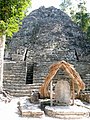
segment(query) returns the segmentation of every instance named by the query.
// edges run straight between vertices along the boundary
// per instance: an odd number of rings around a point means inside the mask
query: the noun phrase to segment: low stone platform
[[[45,108],[45,112],[48,116],[62,119],[72,119],[70,120],[75,119],[80,119],[84,117],[87,117],[88,119],[90,110],[86,108],[79,106],[75,105],[73,106],[51,106],[53,107],[47,106]]]
[[[43,111],[39,108],[39,104],[35,104],[29,103],[31,102],[27,99],[23,100],[20,100],[18,103],[18,108],[20,112],[21,116],[29,117],[33,117],[40,118],[44,116],[44,111]]]

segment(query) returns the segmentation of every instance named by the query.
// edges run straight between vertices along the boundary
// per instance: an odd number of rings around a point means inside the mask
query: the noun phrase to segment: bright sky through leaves
[[[61,8],[59,6],[62,0],[32,0],[32,9],[31,7],[30,11],[37,9],[41,6],[43,6],[48,7],[53,6],[57,8]],[[86,0],[87,2],[87,9],[90,14],[90,0]],[[79,0],[72,0],[74,5],[76,3],[79,1]]]

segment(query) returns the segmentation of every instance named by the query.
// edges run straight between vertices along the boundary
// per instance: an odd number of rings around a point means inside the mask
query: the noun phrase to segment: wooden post
[[[53,96],[52,85],[52,81],[51,79],[50,86],[50,104],[52,107],[53,103]]]
[[[74,105],[75,94],[74,85],[74,80],[72,80],[72,105]]]

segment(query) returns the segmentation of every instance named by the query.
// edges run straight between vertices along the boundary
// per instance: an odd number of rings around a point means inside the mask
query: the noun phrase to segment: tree
[[[3,87],[3,61],[4,51],[6,36],[12,36],[14,32],[17,32],[21,26],[21,20],[25,17],[27,9],[27,8],[31,6],[31,0],[0,0],[0,91],[4,90],[2,89]]]
[[[78,24],[78,26],[80,26],[83,32],[87,32],[88,28],[90,25],[90,15],[87,11],[86,7],[86,3],[84,0],[82,3],[81,1],[78,5],[78,10],[79,11],[75,12],[72,10],[70,11],[71,17],[74,22]]]
[[[67,12],[68,16],[69,14],[71,18],[82,30],[84,32],[87,34],[87,39],[89,39],[90,37],[90,31],[89,33],[90,27],[90,13],[87,12],[86,4],[85,0],[79,0],[79,3],[77,4],[77,8],[76,10],[73,6],[73,4],[71,4],[69,5],[67,1],[69,0],[66,0],[64,1],[67,6],[66,8],[65,6],[65,11],[63,8],[64,12]],[[68,12],[67,10],[68,7]]]
[[[67,13],[68,8],[72,5],[72,4],[71,0],[63,0],[61,4],[60,5],[61,10]]]

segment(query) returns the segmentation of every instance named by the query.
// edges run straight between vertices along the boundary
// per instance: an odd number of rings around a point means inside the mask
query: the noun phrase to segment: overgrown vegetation
[[[11,37],[13,34],[13,33],[18,31],[21,25],[21,20],[25,17],[27,8],[31,5],[31,0],[0,0],[0,91],[2,94],[6,92],[3,91],[3,63],[5,43],[6,39],[6,35]],[[7,98],[9,97],[5,94]],[[1,96],[0,99],[2,100]]]
[[[87,39],[90,40],[90,13],[88,13],[86,6],[86,0],[78,0],[77,7],[78,8],[75,8],[72,2],[72,0],[62,0],[64,1],[60,4],[60,8],[69,15],[70,15],[71,19],[82,29],[83,33],[84,31],[87,35]]]
[[[1,35],[5,34],[9,36],[12,36],[14,32],[17,32],[18,31],[21,24],[21,20],[25,17],[26,13],[26,9],[28,6],[29,8],[31,4],[31,0],[0,0],[0,35],[3,36]]]

